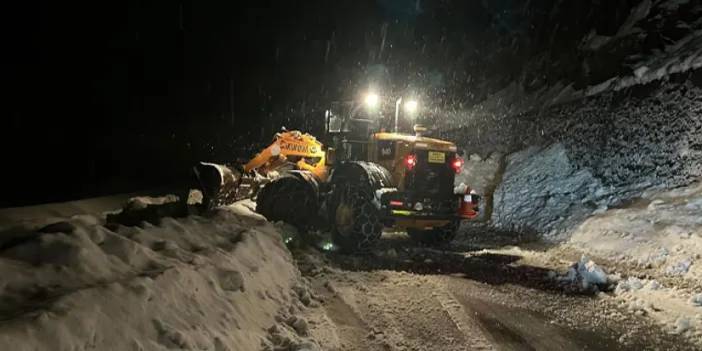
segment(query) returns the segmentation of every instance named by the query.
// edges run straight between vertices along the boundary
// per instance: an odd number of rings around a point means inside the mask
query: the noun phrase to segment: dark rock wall
[[[575,225],[592,212],[619,205],[652,188],[669,188],[688,184],[702,178],[702,70],[672,77],[668,80],[604,94],[574,103],[519,116],[506,123],[487,127],[491,135],[481,135],[464,130],[453,135],[456,140],[463,140],[465,150],[487,153],[496,152],[512,152],[507,158],[501,184],[495,190],[493,221],[498,226],[537,231],[554,235],[561,233]]]

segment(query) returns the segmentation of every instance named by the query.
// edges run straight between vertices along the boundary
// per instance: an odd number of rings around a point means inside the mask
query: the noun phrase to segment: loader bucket
[[[194,167],[194,172],[203,196],[202,205],[207,209],[230,204],[238,200],[237,196],[242,176],[240,172],[224,165],[202,162]]]

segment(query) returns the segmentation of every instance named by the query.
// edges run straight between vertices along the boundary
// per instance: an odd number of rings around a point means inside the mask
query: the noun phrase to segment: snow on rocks
[[[702,199],[702,184],[698,183],[690,186],[668,191],[649,192],[638,202],[626,208],[612,209],[600,215],[589,218],[574,230],[568,245],[601,257],[620,257],[622,261],[644,269],[650,269],[659,276],[670,276],[702,281],[702,269],[696,262],[702,253],[702,222],[699,210],[688,205]]]
[[[673,333],[677,334],[681,334],[691,329],[692,328],[691,319],[686,317],[679,317],[675,322],[675,328],[673,329]]]
[[[635,277],[629,277],[628,279],[620,281],[617,285],[615,289],[615,293],[620,294],[625,292],[641,290],[644,286],[644,282],[639,279]]]
[[[670,275],[682,275],[686,274],[689,270],[693,262],[691,259],[687,258],[672,264],[666,269],[666,273]]]
[[[702,198],[702,184],[697,184],[666,191],[647,191],[641,199],[624,208],[612,209],[588,219],[575,229],[572,236],[566,245],[593,256],[611,258],[631,276],[619,281],[614,289],[615,297],[625,303],[628,308],[651,317],[667,327],[670,332],[690,336],[702,343],[702,321],[699,317],[702,297],[699,291],[702,272],[699,262],[702,252],[702,217],[696,205]]]
[[[611,282],[604,270],[593,261],[584,256],[577,262],[576,262],[570,267],[565,275],[559,276],[555,276],[556,280],[562,283],[567,283],[578,288],[579,291],[591,291],[606,290]]]
[[[667,328],[669,332],[677,334],[684,334],[702,344],[702,320],[696,317],[700,315],[697,309],[697,295],[690,297],[687,304],[685,300],[686,293],[674,287],[667,287],[655,280],[642,279],[634,277],[629,277],[618,282],[613,295],[623,303],[624,307],[638,315],[651,317]]]
[[[544,235],[549,239],[564,239],[563,232],[574,229],[593,213],[601,215],[614,208],[624,206],[647,191],[688,185],[702,177],[702,151],[696,147],[702,140],[701,125],[700,102],[702,69],[673,81],[632,88],[625,93],[608,92],[571,104],[564,105],[480,125],[481,133],[472,133],[470,129],[455,132],[449,136],[467,150],[484,154],[520,151],[507,155],[503,167],[496,168],[498,185],[493,195],[489,190],[483,194],[487,202],[492,195],[494,202],[491,222],[502,229],[530,229]],[[472,186],[471,179],[459,179]],[[694,202],[690,202],[690,211],[695,208]]]
[[[541,233],[550,233],[557,234],[579,223],[592,213],[597,207],[592,205],[598,202],[598,190],[602,188],[601,183],[587,170],[578,169],[569,157],[567,148],[562,144],[555,144],[545,149],[533,148],[509,155],[502,181],[494,192],[494,209],[492,222],[499,227],[535,230]]]
[[[702,294],[697,294],[693,296],[692,296],[690,300],[691,303],[696,306],[702,307]]]
[[[51,230],[5,244],[0,252],[0,317],[4,321],[0,327],[0,349],[15,350],[59,349],[64,350],[113,349],[144,349],[251,350],[260,349],[268,328],[276,322],[274,315],[293,305],[296,312],[305,307],[292,287],[302,284],[302,279],[276,228],[241,204],[235,204],[207,218],[192,216],[176,219],[164,217],[152,224],[141,223],[137,226],[114,225],[109,228],[68,218],[64,220],[73,226],[72,230]],[[305,322],[293,322],[296,331],[305,334]],[[130,210],[144,210],[133,201]],[[160,205],[150,203],[146,208]]]

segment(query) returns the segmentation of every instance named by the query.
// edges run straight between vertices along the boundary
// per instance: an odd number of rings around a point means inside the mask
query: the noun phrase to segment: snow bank
[[[491,130],[503,146],[490,146],[489,140],[465,138],[462,144],[467,150],[488,147],[499,149],[509,147],[516,151],[506,157],[504,173],[498,174],[499,185],[494,194],[493,222],[500,227],[534,230],[546,234],[559,234],[571,229],[594,212],[599,213],[610,207],[620,206],[648,189],[662,189],[688,185],[702,177],[702,150],[698,147],[702,141],[702,114],[696,112],[702,107],[699,97],[702,91],[699,81],[701,74],[684,82],[637,88],[621,94],[608,93],[582,102],[516,118],[507,122],[498,130]]]
[[[698,183],[689,187],[647,194],[639,201],[626,208],[612,209],[588,219],[575,230],[569,242],[573,246],[607,257],[616,257],[621,260],[625,260],[633,265],[653,270],[662,276],[679,276],[683,278],[702,279],[702,269],[698,263],[702,254],[702,184]]]
[[[100,215],[105,212],[119,210],[125,202],[132,198],[136,194],[122,194],[95,198],[58,203],[0,209],[0,231],[5,231],[17,226],[34,227],[38,227],[70,217],[77,216],[89,216]]]
[[[667,191],[649,191],[639,200],[624,208],[610,209],[588,219],[575,230],[567,245],[590,254],[608,258],[624,266],[634,267],[634,271],[638,270],[655,279],[640,279],[633,277],[620,281],[614,291],[633,308],[642,310],[645,314],[653,316],[668,326],[672,332],[685,333],[702,339],[701,301],[702,261],[702,182],[690,186]]]
[[[632,277],[619,282],[615,290],[615,297],[623,303],[624,307],[638,315],[651,317],[661,323],[670,333],[687,335],[698,344],[702,344],[702,327],[701,308],[696,302],[696,295],[689,298],[687,292],[678,288],[664,285],[655,280],[643,279]]]
[[[220,211],[210,218],[193,216],[180,219],[162,218],[157,226],[142,221],[139,227],[109,226],[69,219],[70,226],[63,226],[66,232],[39,233],[4,247],[0,254],[0,319],[0,350],[155,350],[178,349],[215,350],[252,350],[261,348],[280,309],[295,302],[296,298],[290,289],[299,284],[299,275],[277,229],[241,203]]]

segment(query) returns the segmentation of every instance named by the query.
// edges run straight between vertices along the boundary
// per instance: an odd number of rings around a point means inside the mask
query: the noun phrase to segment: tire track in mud
[[[369,328],[367,324],[352,307],[337,294],[322,293],[326,300],[324,307],[326,315],[333,324],[334,322],[335,331],[340,341],[339,350],[358,350],[360,351],[373,349],[373,345],[367,341],[367,336],[369,332]]]
[[[604,339],[593,332],[568,330],[550,322],[547,316],[524,309],[508,306],[478,298],[472,298],[465,295],[456,294],[455,299],[467,310],[472,311],[472,317],[489,338],[492,344],[499,350],[597,350],[616,349],[617,341]]]
[[[342,350],[440,350],[444,351],[475,350],[494,350],[473,320],[463,317],[466,313],[461,304],[454,300],[446,290],[446,285],[431,277],[422,276],[401,272],[377,271],[379,272],[347,272],[345,276],[328,277],[334,283],[325,283],[326,287],[334,284],[333,293],[318,290],[325,298],[324,310],[327,316],[334,324],[335,332],[343,345]]]
[[[449,292],[445,283],[441,282],[436,285],[441,285],[441,289],[433,294],[437,300],[442,306],[444,310],[455,325],[457,329],[467,336],[467,340],[471,340],[471,350],[495,350],[482,332],[476,328],[476,322],[470,316],[469,310],[466,310],[465,306],[456,300],[454,296]]]
[[[376,321],[376,328],[389,331],[384,337],[387,343],[394,346],[398,349],[421,350],[464,350],[469,340],[451,319],[439,301],[431,295],[436,289],[430,279],[403,273],[396,273],[380,272],[384,277],[383,281],[369,289],[366,313]]]
[[[587,295],[571,291],[547,278],[549,268],[511,251],[499,252],[466,252],[442,251],[401,246],[397,250],[391,247],[387,253],[358,256],[312,253],[313,259],[302,263],[317,286],[334,287],[331,291],[338,301],[331,298],[325,304],[326,312],[340,329],[349,324],[356,325],[357,329],[342,331],[342,338],[350,350],[437,350],[447,351],[470,350],[629,350],[652,349],[681,350],[695,349],[686,343],[656,328],[644,318],[636,316],[609,300],[606,295]]]

